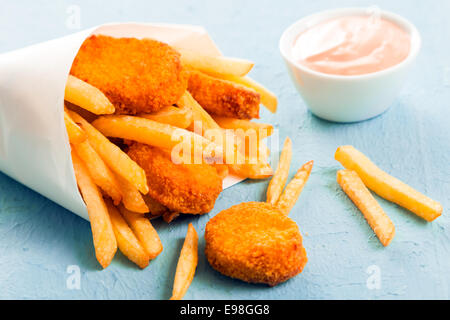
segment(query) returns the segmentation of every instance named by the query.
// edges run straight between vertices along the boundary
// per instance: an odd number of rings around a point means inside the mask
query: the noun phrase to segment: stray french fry
[[[163,247],[158,234],[148,219],[140,214],[136,214],[128,210],[124,206],[120,206],[119,209],[121,213],[136,236],[139,240],[141,244],[148,254],[150,260],[155,258],[163,251]]]
[[[273,134],[273,126],[269,124],[252,122],[248,120],[213,116],[213,118],[219,126],[225,129],[235,129],[233,130],[241,129],[245,131],[250,130],[254,130],[257,136],[258,140],[261,140],[270,136]]]
[[[432,221],[441,215],[443,209],[441,204],[422,194],[406,184],[383,171],[379,168],[368,158],[363,154],[352,146],[340,146],[335,153],[335,159],[341,163],[345,168],[356,172],[367,187],[373,191],[381,197],[393,202],[409,210],[419,216],[428,221]]]
[[[299,169],[294,177],[286,187],[284,191],[280,197],[276,205],[281,210],[287,215],[288,215],[297,201],[305,185],[309,178],[313,165],[314,161],[310,161],[305,164]]]
[[[184,129],[190,126],[193,120],[192,110],[185,108],[180,108],[169,106],[155,113],[149,114],[141,114],[138,116],[158,122],[167,124]]]
[[[117,244],[112,225],[107,208],[100,192],[90,176],[87,168],[80,158],[72,150],[72,158],[76,179],[87,208],[93,236],[93,240],[97,259],[101,266],[105,268],[110,264],[117,250]]]
[[[65,100],[76,105],[81,107],[93,113],[98,115],[103,114],[112,114],[116,111],[113,105],[105,95],[100,90],[93,86],[73,76],[69,75],[66,86],[65,91]]]
[[[347,170],[339,170],[337,173],[337,181],[347,195],[363,214],[369,224],[379,239],[383,246],[389,245],[395,234],[395,228],[391,220],[386,214],[355,171]]]
[[[115,176],[119,182],[120,189],[122,194],[122,202],[126,209],[136,213],[144,214],[149,212],[149,209],[144,200],[143,197],[139,191],[135,186],[125,179],[118,175]]]
[[[181,251],[176,270],[175,278],[173,288],[172,296],[169,300],[181,300],[184,296],[188,289],[194,277],[198,261],[198,236],[196,231],[190,222],[184,243]]]
[[[78,156],[82,159],[86,166],[88,170],[90,175],[97,186],[101,188],[104,192],[112,198],[115,204],[119,204],[122,198],[122,193],[118,182],[116,178],[109,168],[105,164],[102,159],[92,147],[88,140],[78,144],[73,145],[73,147]]]
[[[277,110],[278,101],[276,95],[260,84],[254,80],[247,76],[245,77],[240,77],[229,75],[225,75],[215,74],[216,77],[221,79],[231,81],[245,86],[251,88],[260,94],[261,98],[261,102],[267,109],[273,113],[275,113]]]
[[[88,138],[87,137],[83,130],[73,121],[65,110],[64,111],[64,118],[65,124],[69,139],[69,142],[74,145],[82,142],[86,140]]]
[[[81,126],[88,136],[89,141],[92,146],[102,158],[105,163],[117,174],[134,185],[138,190],[144,194],[148,193],[148,188],[145,171],[124,153],[119,147],[112,143],[102,134],[90,124],[75,112],[69,110],[69,114],[76,123]]]
[[[244,76],[253,68],[254,64],[253,62],[242,59],[236,58],[231,58],[219,56],[215,56],[205,55],[195,52],[188,50],[177,48],[181,55],[181,59],[182,63],[185,67],[195,69],[204,72],[208,74],[219,74],[240,76]]]
[[[102,133],[107,136],[132,140],[164,149],[173,150],[171,149],[184,143],[189,144],[193,153],[196,153],[196,145],[202,150],[215,150],[214,155],[220,158],[221,154],[221,149],[213,143],[201,136],[189,131],[166,124],[143,118],[130,116],[121,116],[102,116],[93,122],[93,125]]]
[[[142,269],[146,268],[149,263],[149,256],[133,232],[119,212],[117,208],[113,205],[111,201],[105,200],[109,213],[113,227],[114,233],[120,250],[129,260],[133,262],[137,265]]]
[[[284,143],[283,149],[281,154],[279,163],[274,175],[269,185],[267,192],[267,202],[273,205],[276,204],[283,190],[285,185],[288,178],[291,160],[292,158],[292,143],[291,138],[287,137]]]

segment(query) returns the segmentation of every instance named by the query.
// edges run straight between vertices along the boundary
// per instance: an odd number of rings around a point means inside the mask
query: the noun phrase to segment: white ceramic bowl
[[[353,122],[365,120],[376,116],[384,112],[391,105],[405,81],[408,72],[420,49],[421,43],[420,34],[412,23],[396,14],[380,10],[380,17],[394,22],[411,35],[411,48],[408,57],[400,63],[387,69],[372,73],[352,76],[326,74],[312,70],[295,62],[292,56],[292,49],[295,41],[300,33],[319,23],[331,19],[351,15],[370,15],[367,8],[346,8],[326,11],[308,16],[298,21],[285,30],[280,40],[280,52],[286,63],[290,75],[298,90],[311,112],[323,119],[336,122]]]

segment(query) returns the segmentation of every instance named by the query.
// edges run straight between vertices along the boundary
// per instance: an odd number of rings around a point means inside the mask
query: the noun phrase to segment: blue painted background
[[[201,253],[196,276],[185,298],[256,299],[402,299],[448,299],[450,290],[450,220],[448,216],[450,204],[450,25],[450,0],[414,1],[342,1],[326,0],[241,1],[237,0],[217,1],[116,1],[24,1],[0,0],[0,53],[75,32],[66,26],[68,6],[77,5],[81,8],[81,25],[82,29],[106,22],[128,21],[184,23],[203,25],[226,55],[248,58],[257,62],[251,74],[278,94],[280,105],[277,115],[263,111],[262,120],[276,124],[282,139],[288,134],[294,142],[293,171],[307,160],[315,159],[313,175],[290,216],[299,223],[310,261],[301,275],[275,288],[247,284],[221,276],[212,269]],[[155,223],[164,245],[164,252],[142,272],[119,253],[109,268],[101,272],[95,259],[89,223],[0,173],[0,298],[132,299],[165,299],[170,296],[176,263],[188,222],[192,222],[202,237],[206,221],[221,210],[243,201],[263,200],[268,181],[243,183],[223,192],[211,213],[200,218],[184,217],[169,225],[159,221]],[[404,89],[390,110],[377,118],[361,123],[344,125],[325,122],[310,114],[289,80],[278,51],[278,40],[283,30],[297,19],[315,12],[340,6],[368,6],[374,4],[405,16],[417,26],[423,37],[423,49]],[[372,158],[379,166],[442,203],[444,207],[444,215],[432,223],[427,223],[395,205],[376,197],[396,225],[397,236],[388,248],[383,248],[362,216],[340,189],[335,180],[336,170],[341,167],[333,158],[334,151],[341,144],[352,144]],[[81,270],[81,290],[69,290],[66,286],[68,265],[78,265]],[[370,290],[366,284],[369,266],[376,266],[381,276],[381,288]],[[205,247],[201,236],[200,251]]]

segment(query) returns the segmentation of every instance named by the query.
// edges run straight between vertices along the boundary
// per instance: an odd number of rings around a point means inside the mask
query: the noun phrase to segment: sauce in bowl
[[[371,73],[383,70],[401,63],[409,55],[411,47],[411,36],[398,25],[386,19],[367,16],[345,16],[326,21],[313,26],[300,34],[297,38],[292,49],[292,55],[296,62],[313,70],[328,74],[352,76]]]

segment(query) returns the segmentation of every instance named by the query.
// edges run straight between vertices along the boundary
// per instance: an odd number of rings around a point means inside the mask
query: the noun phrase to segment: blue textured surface
[[[204,246],[203,233],[206,222],[221,210],[243,201],[263,200],[268,181],[243,183],[224,191],[210,214],[198,218],[184,217],[169,225],[159,221],[155,223],[164,245],[164,252],[143,271],[139,270],[119,253],[110,267],[101,272],[95,259],[89,223],[0,173],[0,298],[11,298],[164,299],[170,296],[176,263],[188,222],[192,222],[201,235],[199,264],[196,276],[185,298],[250,299],[339,299],[450,298],[450,219],[448,215],[450,204],[450,44],[448,37],[450,31],[450,2],[446,0],[420,1],[339,1],[339,7],[376,5],[405,16],[417,26],[423,37],[423,49],[404,89],[391,109],[379,117],[362,123],[343,125],[322,121],[309,113],[290,81],[278,52],[278,40],[283,30],[296,20],[311,13],[336,7],[336,1],[329,0],[315,1],[286,0],[280,1],[117,1],[11,1],[1,0],[0,19],[0,53],[75,32],[66,26],[68,6],[77,5],[81,8],[81,25],[82,29],[106,22],[130,21],[184,23],[203,25],[226,55],[249,58],[257,62],[252,75],[279,95],[280,108],[276,116],[264,111],[261,120],[275,123],[282,139],[288,134],[294,142],[293,171],[309,159],[315,159],[315,167],[309,182],[291,215],[300,225],[310,261],[301,275],[275,288],[247,284],[226,278],[212,270],[202,253]],[[388,248],[383,248],[360,213],[342,192],[334,179],[340,165],[333,159],[335,149],[341,144],[352,144],[370,157],[382,168],[442,203],[444,214],[433,223],[427,223],[395,205],[376,197],[396,225],[397,236]],[[81,270],[81,290],[69,290],[66,286],[68,265],[78,265]],[[377,265],[381,276],[381,288],[369,290],[367,267]]]

